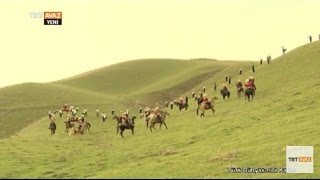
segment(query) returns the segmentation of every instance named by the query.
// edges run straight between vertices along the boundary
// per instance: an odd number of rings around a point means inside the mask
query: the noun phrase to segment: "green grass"
[[[244,79],[253,74],[249,68],[251,63],[247,62],[239,63],[229,62],[213,72],[198,70],[202,68],[194,68],[197,72],[185,79],[179,79],[176,83],[165,80],[145,85],[148,89],[139,88],[133,93],[126,93],[129,99],[149,103],[161,103],[164,98],[175,98],[186,94],[191,95],[191,91],[199,89],[206,84],[209,96],[215,95],[220,96],[216,103],[216,112],[213,116],[208,110],[205,118],[197,117],[195,112],[196,104],[190,97],[190,109],[186,112],[180,112],[176,109],[168,110],[171,114],[167,120],[168,129],[156,130],[152,133],[146,128],[142,119],[137,119],[134,137],[127,129],[124,133],[124,140],[116,133],[115,124],[108,111],[108,119],[105,123],[93,116],[95,105],[108,110],[110,106],[117,105],[117,109],[123,109],[128,104],[122,103],[125,98],[115,98],[107,102],[96,101],[92,98],[86,103],[86,98],[78,101],[92,107],[89,116],[92,124],[91,132],[81,136],[68,136],[64,131],[64,126],[61,119],[57,119],[58,127],[57,134],[51,137],[48,128],[49,122],[47,117],[34,122],[13,136],[0,140],[0,178],[7,178],[39,177],[44,178],[148,178],[248,178],[320,178],[320,159],[318,155],[320,142],[318,128],[320,124],[318,117],[320,110],[320,72],[320,42],[315,42],[296,49],[272,61],[270,65],[264,64],[260,66],[257,62],[255,75],[257,90],[255,100],[249,103],[242,98],[236,98],[235,80],[239,78]],[[314,145],[314,174],[236,174],[228,173],[227,167],[233,166],[244,167],[286,167],[286,145]],[[219,86],[223,83],[225,74],[231,75],[233,80],[229,88],[231,92],[231,99],[223,101],[220,95],[212,89],[213,82],[217,82]],[[63,87],[91,92],[99,97],[104,87],[95,91],[79,86],[74,86],[68,82]],[[242,77],[238,75],[238,67],[243,67],[245,71]],[[175,92],[168,96],[158,95],[162,93],[169,93],[171,90]],[[137,109],[131,109],[132,115],[137,115]],[[153,78],[145,77],[147,82],[151,82]],[[14,108],[3,103],[2,107]],[[50,105],[38,100],[43,106]],[[134,89],[134,84],[127,87]],[[132,65],[139,62],[133,60]],[[89,74],[80,78],[88,78]],[[209,63],[207,62],[195,61],[199,63]],[[107,95],[106,99],[112,98]],[[217,64],[220,62],[211,62]]]

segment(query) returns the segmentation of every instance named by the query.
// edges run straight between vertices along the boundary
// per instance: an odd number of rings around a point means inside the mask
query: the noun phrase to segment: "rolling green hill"
[[[153,83],[153,77],[141,76],[141,82],[149,82],[139,85],[129,82],[128,89],[123,90],[114,84],[113,92],[110,85],[97,83],[96,92],[91,85],[93,79],[103,81],[105,76],[97,75],[93,72],[73,79],[52,83],[56,86],[74,89],[82,93],[93,93],[91,100],[81,99],[77,103],[91,104],[94,108],[99,101],[94,100],[94,95],[101,96],[108,99],[113,97],[103,96],[107,91],[116,97],[125,92],[128,99],[149,103],[161,103],[162,99],[176,98],[182,95],[191,95],[191,91],[196,91],[206,84],[209,96],[215,95],[219,97],[215,104],[216,114],[207,110],[205,118],[196,117],[196,103],[190,99],[190,109],[186,112],[179,112],[176,107],[172,110],[167,110],[171,113],[167,120],[168,129],[156,130],[151,133],[145,126],[143,119],[137,119],[134,137],[127,129],[124,133],[124,140],[116,132],[116,124],[110,117],[110,112],[106,123],[102,123],[100,119],[89,116],[92,127],[91,132],[81,136],[68,136],[64,131],[62,120],[57,119],[58,127],[57,134],[51,138],[48,128],[48,117],[43,118],[34,122],[13,136],[0,140],[1,162],[0,177],[5,178],[19,177],[74,178],[125,178],[179,178],[226,178],[320,178],[320,159],[318,155],[320,142],[318,128],[320,124],[317,117],[320,111],[320,72],[320,42],[314,42],[297,48],[284,55],[272,60],[271,64],[256,65],[256,72],[252,73],[249,68],[251,63],[247,62],[239,63],[221,63],[222,68],[218,68],[214,72],[206,71],[207,63],[204,68],[188,66],[190,71],[173,77],[176,82],[170,81],[170,77],[176,74],[177,69],[164,71],[164,79]],[[287,145],[314,145],[314,174],[233,174],[228,172],[228,167],[249,167],[256,168],[261,167],[278,168],[286,166],[286,149]],[[251,75],[255,76],[257,91],[254,100],[250,102],[236,96],[235,81],[239,79],[243,80]],[[222,100],[220,95],[211,88],[214,81],[221,87],[224,82],[224,74],[232,75],[233,83],[228,86],[232,94],[230,100]],[[244,69],[244,74],[240,76],[237,71],[240,66]],[[115,98],[112,103],[121,102],[126,99]],[[136,116],[138,109],[132,109],[131,113]],[[180,68],[182,66],[166,66],[162,67]],[[38,100],[41,105],[51,105]],[[1,107],[13,107],[4,103]],[[177,76],[189,77],[183,80]],[[163,95],[174,91],[168,97]],[[176,64],[189,62],[177,61]],[[218,65],[220,61],[211,63]],[[133,69],[137,73],[142,71]],[[105,107],[112,105],[105,103]],[[140,63],[132,61],[131,64]],[[133,66],[139,69],[139,65]],[[200,64],[205,62],[196,61]]]
[[[163,99],[163,95],[155,99],[151,98],[155,91],[163,93],[157,93],[162,94],[166,93],[170,99],[188,91],[188,88],[193,86],[207,78],[211,75],[228,67],[246,62],[222,62],[203,60],[189,61],[160,59],[152,59],[150,60],[138,60],[125,62],[91,71],[71,78],[50,83],[29,83],[21,84],[0,89],[0,123],[4,128],[0,135],[0,137],[7,137],[20,130],[27,125],[46,115],[49,110],[59,109],[64,104],[74,104],[81,107],[88,106],[93,113],[96,106],[102,107],[109,111],[112,105],[116,107],[121,104],[118,109],[125,108],[133,104],[130,102],[153,103]],[[172,94],[166,92],[171,92]]]

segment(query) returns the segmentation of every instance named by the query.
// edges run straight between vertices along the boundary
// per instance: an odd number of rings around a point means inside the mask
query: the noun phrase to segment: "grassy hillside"
[[[68,79],[55,82],[42,84],[38,83],[29,83],[21,84],[0,89],[0,124],[3,124],[4,129],[0,134],[0,138],[7,137],[20,130],[27,125],[46,115],[49,110],[61,108],[62,104],[74,104],[83,108],[88,105],[93,113],[96,106],[104,106],[109,111],[111,107],[120,104],[125,108],[132,105],[131,101],[141,100],[145,103],[155,102],[163,98],[162,96],[155,98],[150,98],[155,91],[168,94],[174,92],[170,97],[174,97],[185,92],[192,86],[213,74],[235,64],[243,63],[245,62],[221,62],[204,60],[190,61],[157,59],[155,60],[138,60],[126,62],[102,68],[73,77]],[[130,94],[133,95],[130,99]]]
[[[92,104],[104,104],[107,102],[111,103],[115,99],[105,95],[74,88],[51,84],[25,83],[27,84],[22,84],[8,87],[0,89],[0,119],[1,129],[0,138],[7,137],[20,130],[29,124],[37,120],[42,117],[47,116],[49,110],[53,111],[53,110],[61,108],[64,103],[72,104],[79,106],[83,109],[86,106],[92,106]]]
[[[78,178],[125,178],[160,178],[224,178],[320,178],[320,159],[318,155],[320,143],[318,128],[320,124],[317,117],[320,111],[320,76],[319,72],[320,64],[320,41],[299,47],[274,60],[270,64],[256,65],[256,73],[248,72],[248,64],[233,64],[235,69],[245,65],[246,69],[242,76],[237,75],[238,71],[230,67],[225,68],[200,82],[194,83],[191,88],[187,85],[181,86],[184,90],[177,89],[177,93],[184,92],[188,94],[206,84],[210,95],[219,95],[210,88],[215,80],[219,85],[223,83],[224,74],[230,74],[234,81],[229,87],[232,94],[230,100],[222,101],[220,95],[216,105],[216,114],[207,110],[205,119],[195,115],[196,103],[190,99],[190,109],[186,112],[180,112],[176,109],[168,110],[171,114],[167,120],[168,129],[156,130],[152,133],[146,128],[142,119],[136,120],[136,129],[134,137],[126,129],[124,140],[116,133],[115,122],[109,119],[103,124],[100,119],[91,118],[92,127],[91,132],[81,136],[67,136],[62,121],[58,119],[58,133],[51,138],[48,128],[48,119],[44,118],[35,122],[12,137],[0,140],[1,162],[0,177],[5,178],[17,177]],[[314,174],[236,174],[228,173],[227,167],[274,167],[278,168],[286,166],[286,150],[287,145],[314,145]],[[256,81],[257,91],[254,101],[248,102],[235,96],[235,80],[239,78],[243,79],[254,74]],[[164,92],[176,85],[169,87],[163,87]],[[151,96],[146,94],[139,97],[146,98]],[[132,114],[137,115],[134,109]],[[183,81],[176,84],[184,84]]]
[[[82,89],[86,89],[97,92],[101,92],[107,94],[121,95],[122,96],[127,95],[140,94],[160,90],[167,89],[194,77],[195,76],[211,72],[215,72],[233,64],[224,62],[212,61],[194,61],[162,59],[154,59],[152,60],[139,60],[131,61],[110,66],[77,76],[73,78],[57,82],[58,84],[62,84],[74,87],[78,87]]]

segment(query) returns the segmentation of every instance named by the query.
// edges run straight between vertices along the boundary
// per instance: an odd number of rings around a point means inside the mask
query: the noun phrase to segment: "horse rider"
[[[49,129],[51,129],[51,125],[54,125],[52,126],[56,127],[56,124],[54,120],[55,119],[51,119],[50,126],[49,124]]]
[[[50,119],[51,121],[55,121],[55,115],[54,117],[53,113]]]
[[[252,89],[253,91],[254,92],[256,88],[254,83],[254,79],[255,78],[251,77],[247,79],[246,78],[246,82],[245,85],[246,89]]]
[[[226,92],[224,93],[228,92],[228,88],[227,88],[226,84],[223,84],[223,92]]]
[[[184,104],[183,103],[183,99],[184,98],[180,97],[179,102],[180,105]]]
[[[70,107],[71,110],[75,109],[74,108],[73,104],[71,104]]]
[[[62,117],[63,112],[60,108],[59,112],[59,116]]]
[[[201,91],[199,91],[199,100],[201,103],[203,96],[203,92]]]
[[[155,114],[157,119],[160,121],[161,121],[161,119],[160,108],[158,107],[157,106],[154,110],[154,114]]]
[[[255,95],[256,85],[255,87],[254,78],[252,75],[249,79],[248,83],[249,82],[248,84],[250,85],[248,87],[252,89],[253,89],[253,95]]]
[[[150,114],[150,110],[151,110],[148,106],[147,108],[146,106],[145,110],[144,114],[145,112],[145,117],[148,117]]]
[[[53,115],[54,114],[50,111],[48,111],[49,119],[51,119],[51,118]]]
[[[63,107],[64,110],[67,110],[67,104],[64,104]]]
[[[236,84],[237,90],[240,90],[243,86],[243,85],[240,79],[238,79],[238,82]]]
[[[207,94],[205,94],[204,93],[202,102],[208,105],[210,105],[210,102],[207,96]]]
[[[84,115],[82,114],[79,119],[80,122],[83,123],[85,122]]]
[[[71,117],[68,113],[67,120],[67,121],[71,121]]]
[[[107,117],[104,111],[102,114],[102,117],[103,123],[106,119]]]
[[[122,113],[122,121],[123,123],[128,124],[129,119],[128,114],[129,113],[126,112]]]

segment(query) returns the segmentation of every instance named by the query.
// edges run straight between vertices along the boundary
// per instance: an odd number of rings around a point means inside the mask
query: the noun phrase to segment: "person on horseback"
[[[207,94],[204,94],[203,97],[203,102],[202,100],[203,103],[208,105],[211,106],[211,104],[207,96]]]
[[[156,114],[156,119],[160,121],[161,121],[161,119],[160,108],[158,107],[157,106],[154,110],[155,116]]]
[[[105,113],[104,111],[101,116],[102,116],[103,123],[104,122],[106,122],[104,121],[108,118],[107,117]]]
[[[179,102],[180,105],[184,104],[183,103],[183,99],[184,98],[180,97]]]
[[[49,129],[53,128],[54,130],[56,128],[56,124],[54,120],[55,119],[51,119],[50,126],[49,124]]]
[[[66,112],[67,108],[67,104],[64,104],[63,106],[63,110],[65,110]]]
[[[226,84],[223,84],[223,92],[227,93],[228,92],[228,88],[227,88]]]
[[[50,119],[51,121],[55,121],[55,117],[53,113]]]
[[[50,120],[51,118],[53,115],[54,114],[50,111],[48,111],[48,115]]]
[[[85,121],[83,113],[79,118],[79,120],[78,118],[79,122],[84,123]]]
[[[173,109],[173,106],[174,104],[172,100],[170,103],[170,108]]]
[[[125,111],[122,115],[122,121],[123,123],[128,124],[129,116],[128,118],[128,113],[126,112]]]
[[[201,91],[199,91],[199,98],[198,102],[202,102],[203,100],[203,92]]]
[[[249,79],[248,84],[248,88],[249,88],[253,90],[253,95],[255,95],[256,86],[255,86],[254,82],[254,78],[252,75]]]
[[[238,90],[242,88],[243,86],[243,85],[240,79],[238,79],[238,83],[237,81],[236,86]]]

